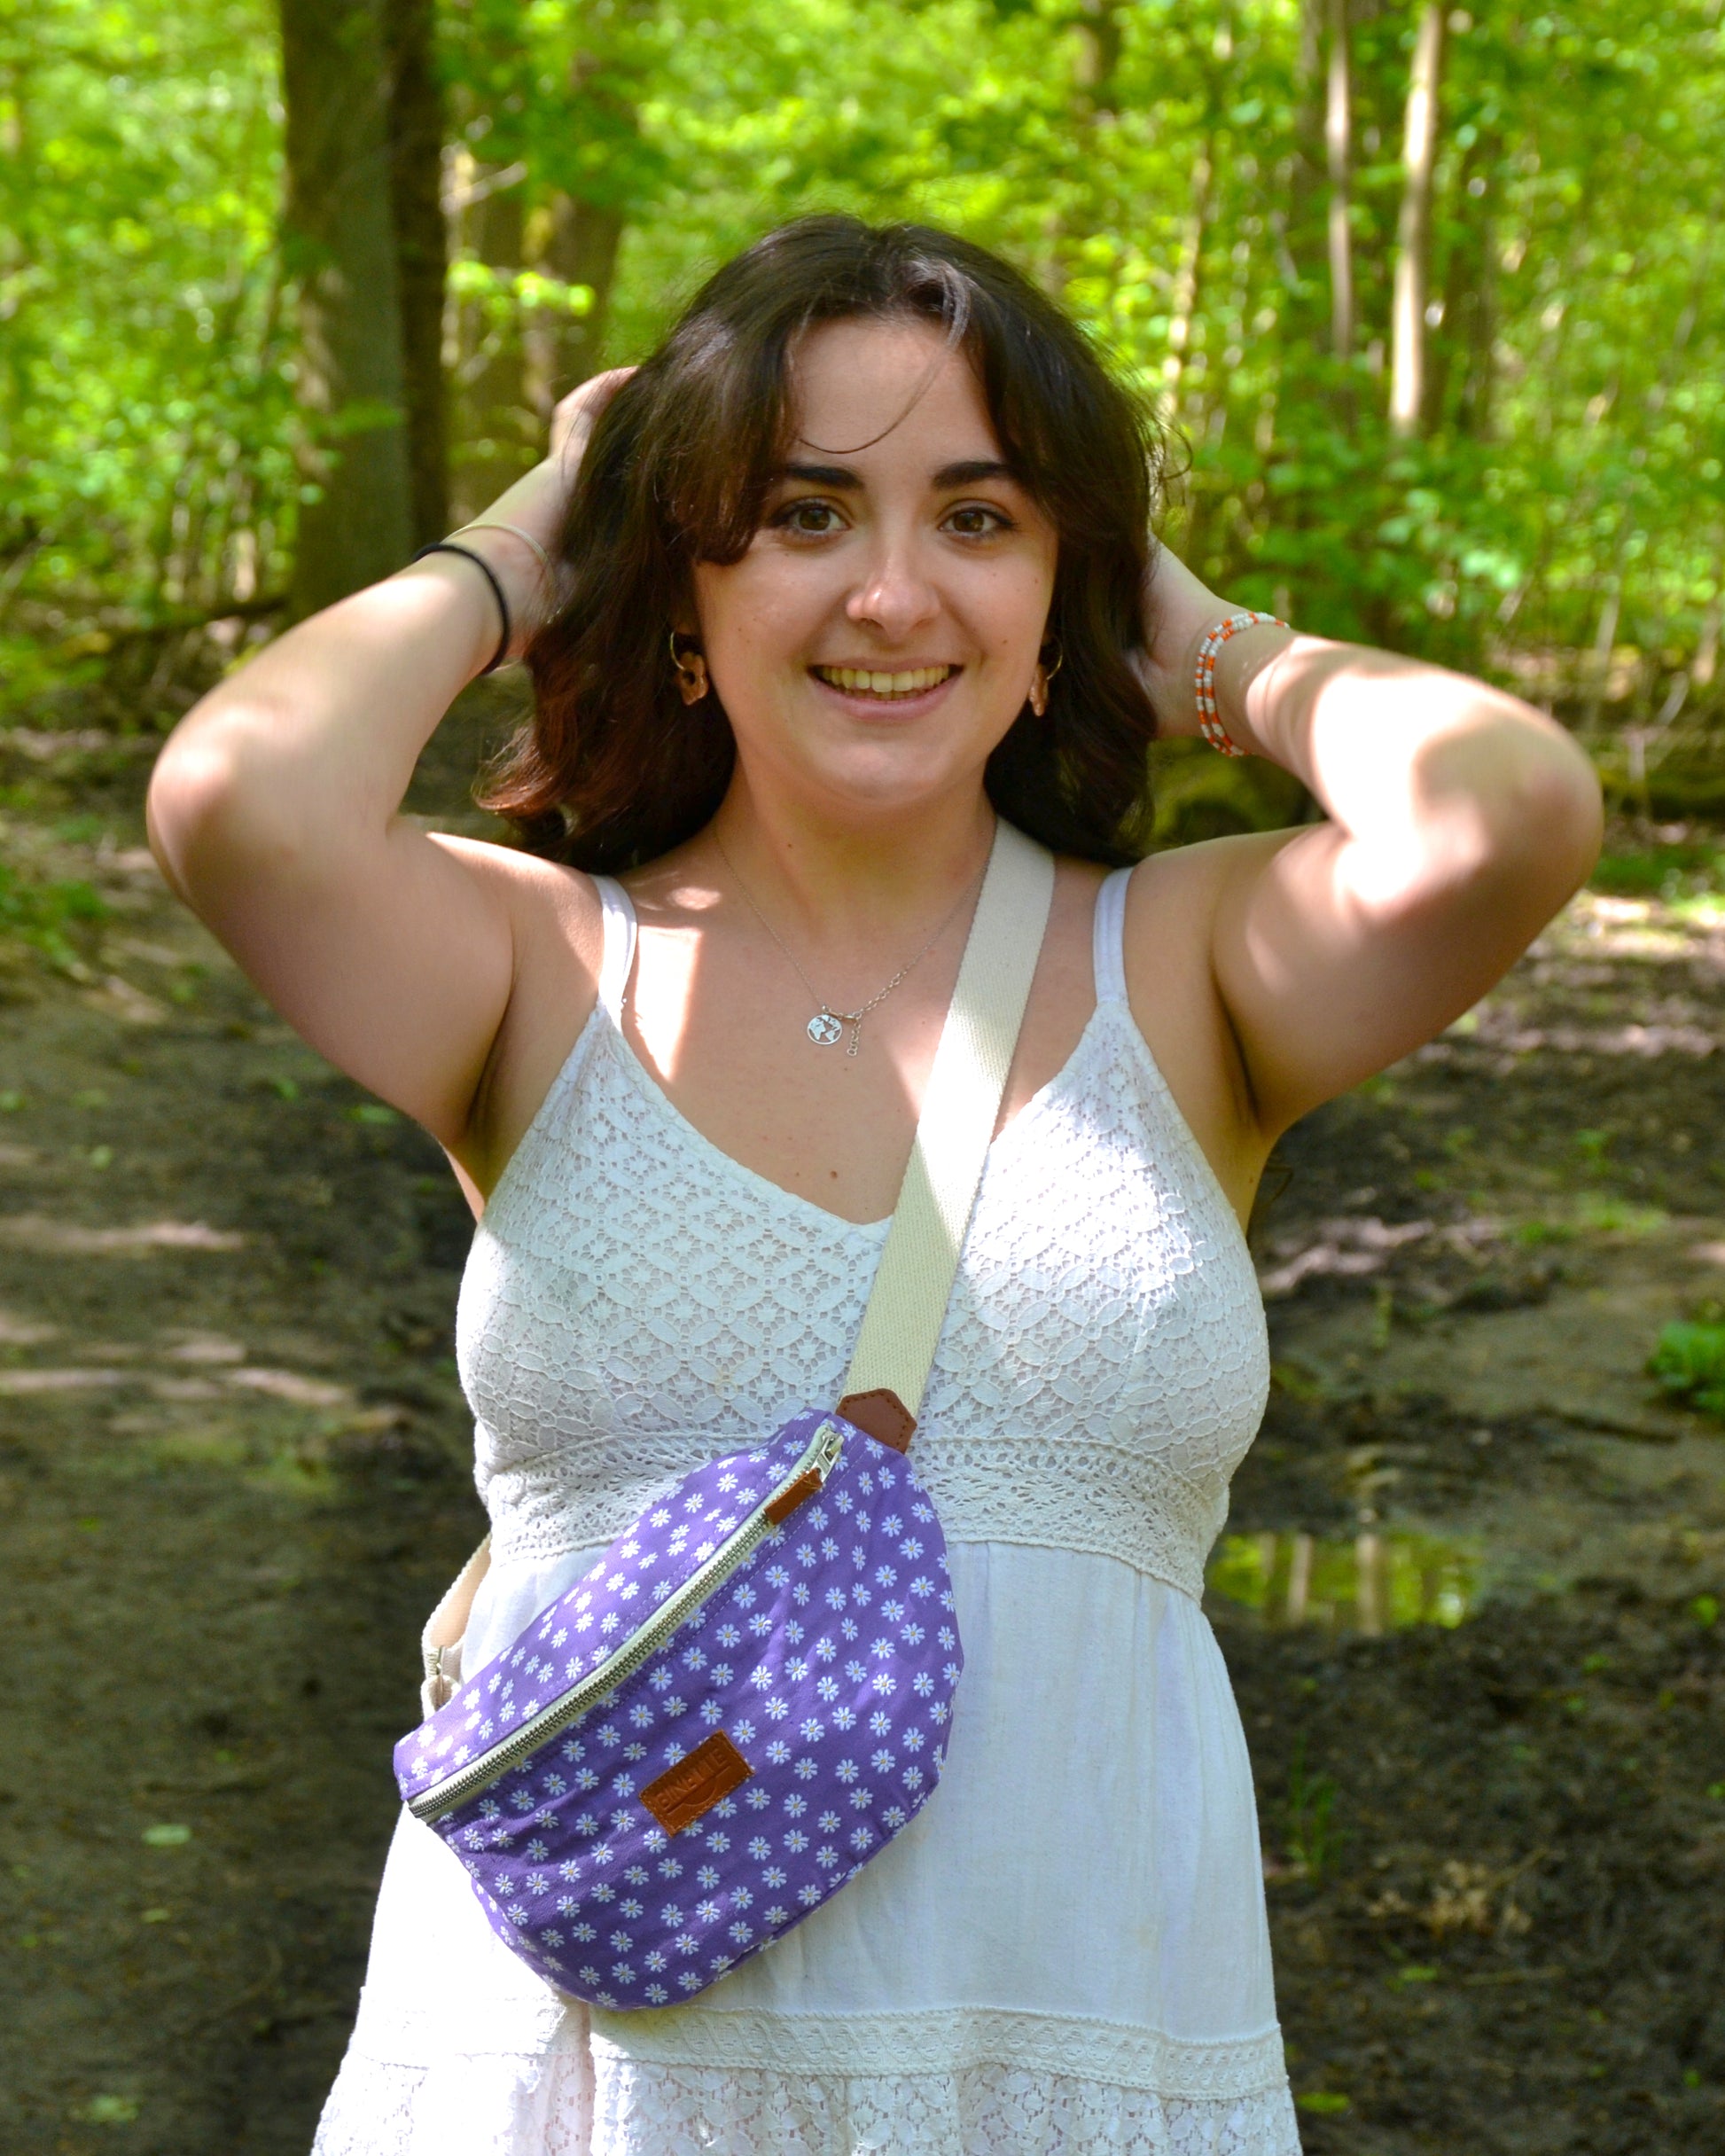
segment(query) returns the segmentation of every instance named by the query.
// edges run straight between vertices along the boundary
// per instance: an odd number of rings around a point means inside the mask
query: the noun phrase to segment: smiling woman
[[[999,812],[1047,844],[1113,864],[1139,857],[1150,826],[1146,749],[1156,723],[1135,658],[1143,651],[1143,603],[1159,449],[1144,412],[1113,382],[1073,324],[1005,263],[952,236],[809,218],[774,234],[716,273],[654,357],[625,381],[597,421],[560,535],[567,580],[557,617],[527,650],[537,691],[535,717],[488,798],[540,850],[599,871],[652,860],[706,824],[730,783],[736,725],[767,665],[792,665],[854,694],[866,672],[868,697],[925,695],[957,674],[972,710],[993,701],[1002,675],[1011,724],[989,751],[986,785]],[[765,655],[747,597],[730,640],[706,618],[729,570],[744,569],[738,589],[792,575],[804,608],[878,535],[884,519],[919,535],[1013,625],[989,653],[907,649],[898,629],[810,621],[799,649]],[[661,622],[692,630],[699,611],[717,694],[684,715],[665,663]],[[798,439],[799,414],[815,400],[824,416],[816,440]],[[895,677],[921,671],[942,677],[916,687]],[[890,657],[894,687],[876,684]]]
[[[1272,1143],[1297,1116],[1439,1031],[1503,973],[1585,874],[1599,836],[1597,786],[1560,729],[1487,685],[1232,610],[1149,540],[1155,444],[1071,324],[1005,266],[948,235],[826,218],[771,236],[715,277],[648,364],[566,399],[547,460],[440,551],[285,636],[188,715],[152,785],[152,832],[166,872],[308,1039],[442,1141],[480,1215],[457,1331],[493,1539],[433,1621],[436,1721],[403,1751],[451,1749],[491,1878],[519,1878],[488,1923],[420,1785],[388,1858],[357,2027],[319,2132],[317,2156],[1296,2156],[1298,2139],[1276,2025],[1251,1774],[1227,1675],[1200,1606],[1204,1565],[1268,1387],[1264,1312],[1241,1227]],[[429,834],[399,813],[417,754],[458,689],[495,659],[500,636],[533,667],[538,707],[492,792],[528,843],[513,849]],[[1143,859],[1146,746],[1159,728],[1277,760],[1312,790],[1324,822]],[[768,1454],[812,1410],[761,1513],[714,1528],[701,1566],[763,1566],[722,1661],[663,1626],[706,1621],[695,1577],[646,1616],[621,1613],[694,1479]],[[933,1195],[959,1124],[952,1075],[992,1045],[972,1201]],[[556,1669],[601,1557],[624,1708],[608,1707],[611,1663]],[[845,1376],[858,1339],[899,1344],[927,1320],[916,1400]],[[905,1295],[905,1220],[956,1269],[922,1308]],[[982,977],[1028,986],[1015,1051],[979,1014]],[[1037,903],[1002,913],[1001,860]],[[555,1721],[560,1750],[547,1773],[530,1746]],[[900,1443],[921,1482],[902,1517]],[[896,1657],[943,1657],[900,1683]]]

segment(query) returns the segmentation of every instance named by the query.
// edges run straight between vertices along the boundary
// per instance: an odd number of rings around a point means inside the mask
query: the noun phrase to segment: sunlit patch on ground
[[[1302,1531],[1223,1535],[1211,1555],[1206,1588],[1269,1626],[1314,1626],[1330,1633],[1378,1637],[1386,1631],[1415,1624],[1459,1625],[1470,1612],[1477,1590],[1478,1554],[1463,1543],[1438,1536],[1365,1530],[1348,1539],[1322,1538]]]

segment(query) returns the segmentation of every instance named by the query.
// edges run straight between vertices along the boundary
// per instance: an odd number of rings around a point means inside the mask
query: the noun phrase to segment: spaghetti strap
[[[1093,936],[1093,966],[1097,1004],[1127,1001],[1127,990],[1123,957],[1123,935],[1126,897],[1132,870],[1127,866],[1112,872],[1098,889],[1095,908]]]
[[[604,944],[598,989],[599,1003],[621,1030],[623,1001],[632,971],[637,938],[637,922],[630,900],[621,886],[613,878],[599,875],[593,878],[604,908]]]

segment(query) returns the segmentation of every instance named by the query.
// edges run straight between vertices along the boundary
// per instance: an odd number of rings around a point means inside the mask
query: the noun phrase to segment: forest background
[[[394,1796],[389,1748],[414,1714],[418,1624],[481,1529],[449,1324],[472,1224],[432,1142],[300,1043],[161,884],[143,840],[142,785],[160,739],[207,684],[284,626],[474,512],[537,454],[555,396],[596,368],[639,357],[708,269],[773,223],[812,207],[942,221],[1003,250],[1073,309],[1175,443],[1164,534],[1229,599],[1488,674],[1557,713],[1595,755],[1613,808],[1601,869],[1501,986],[1434,1042],[1300,1125],[1277,1151],[1252,1229],[1274,1356],[1266,1424],[1236,1480],[1207,1592],[1253,1759],[1283,2028],[1307,2156],[1659,2156],[1725,2143],[1725,707],[1719,654],[1725,558],[1725,0],[0,0],[0,2144],[11,2156],[302,2156],[349,2028]],[[1283,774],[1177,742],[1152,753],[1163,842],[1300,816],[1307,806]],[[428,746],[407,807],[442,828],[496,835],[469,793],[478,758],[519,709],[519,673],[474,688]]]
[[[536,452],[554,397],[597,366],[639,356],[706,270],[770,223],[815,206],[941,221],[1003,250],[1066,301],[1183,445],[1166,534],[1217,589],[1317,630],[1395,644],[1505,678],[1578,724],[1620,791],[1710,792],[1725,550],[1725,284],[1713,269],[1725,204],[1721,0],[1488,0],[1466,10],[1421,0],[191,0],[172,11],[125,0],[7,0],[0,12],[0,694],[20,713],[106,685],[123,726],[167,723],[208,671],[287,618],[379,574],[486,501]]]

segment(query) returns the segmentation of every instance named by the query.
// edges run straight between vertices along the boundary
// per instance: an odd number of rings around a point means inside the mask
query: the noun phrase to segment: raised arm
[[[171,887],[205,920],[275,1007],[324,1055],[458,1151],[468,1134],[493,1046],[511,1002],[523,921],[545,902],[550,871],[497,848],[426,834],[399,812],[418,755],[456,695],[494,656],[500,635],[497,601],[480,567],[439,552],[314,617],[282,637],[196,706],[164,746],[148,794],[150,840]],[[565,402],[551,456],[486,512],[551,545],[592,418],[620,377],[600,377]],[[545,574],[532,546],[507,530],[468,528],[459,543],[482,555],[503,587],[519,644],[546,603]]]
[[[1563,729],[1516,698],[1471,678],[1387,653],[1258,626],[1222,645],[1214,678],[1220,719],[1234,743],[1299,775],[1325,811],[1327,821],[1294,831],[1218,843],[1211,949],[1214,980],[1238,1045],[1254,1114],[1265,1138],[1434,1035],[1492,987],[1588,875],[1601,843],[1601,790],[1587,757]],[[1150,595],[1151,689],[1166,733],[1198,732],[1193,668],[1205,632],[1231,610],[1165,551],[1156,563]]]

